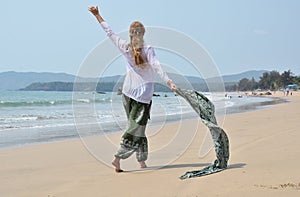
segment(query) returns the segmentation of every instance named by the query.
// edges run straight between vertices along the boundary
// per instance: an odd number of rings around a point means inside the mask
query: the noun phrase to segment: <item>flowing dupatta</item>
[[[180,177],[180,179],[184,179],[203,176],[219,172],[227,168],[227,164],[229,157],[229,141],[227,136],[223,129],[217,125],[217,122],[214,113],[214,106],[212,102],[206,97],[202,94],[193,90],[185,90],[178,88],[176,93],[182,97],[187,101],[200,117],[202,121],[209,129],[213,139],[217,159],[214,162],[214,163],[200,170],[190,171],[187,172]]]

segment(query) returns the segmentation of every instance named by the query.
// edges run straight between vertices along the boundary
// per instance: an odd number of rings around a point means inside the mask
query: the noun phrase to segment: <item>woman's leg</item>
[[[112,162],[112,165],[116,167],[115,168],[116,172],[123,172],[123,171],[120,166],[120,160],[122,159],[126,159],[130,157],[137,149],[136,146],[132,146],[131,143],[135,140],[131,140],[133,138],[129,136],[129,135],[125,133],[122,138],[121,142],[116,154],[115,153],[115,158]],[[129,138],[130,140],[128,140]]]
[[[115,167],[115,171],[118,172],[123,172],[123,171],[120,167],[120,158],[116,157],[115,158],[112,162],[112,165]]]
[[[136,152],[136,158],[139,163],[141,168],[146,168],[147,166],[145,162],[147,160],[148,156],[148,144],[147,139],[146,137],[143,141],[143,142],[138,148]]]
[[[112,162],[112,164],[115,168],[115,171],[118,172],[123,172],[123,171],[120,166],[120,161],[123,157],[123,159],[130,157],[129,156],[135,151],[129,150],[124,146],[122,142],[123,142],[124,138],[122,136],[122,140],[119,148],[118,149],[114,159]],[[125,95],[123,93],[122,95],[122,100],[124,109],[126,113],[127,119],[128,120],[129,120],[129,116],[131,108],[131,99]]]
[[[147,104],[138,102],[124,95],[123,96],[123,103],[126,114],[128,118],[128,123],[125,134],[123,134],[119,149],[115,155],[115,159],[112,163],[116,168],[116,172],[120,167],[120,159],[125,159],[131,156],[136,151],[137,160],[142,163],[140,163],[141,167],[146,167],[145,162],[147,158],[148,152],[148,148],[147,139],[145,135],[145,131],[146,125],[150,116],[150,110],[151,104]]]

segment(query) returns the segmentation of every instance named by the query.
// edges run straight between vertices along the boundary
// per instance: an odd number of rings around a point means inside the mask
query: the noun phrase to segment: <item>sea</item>
[[[122,131],[126,128],[126,115],[122,105],[122,96],[115,92],[98,93],[96,92],[64,92],[42,91],[0,91],[0,149],[14,147],[24,146],[32,144],[66,140],[82,137]],[[184,99],[171,92],[156,92],[152,101],[150,125],[188,119],[196,119],[198,116]],[[231,113],[239,113],[271,106],[282,101],[269,97],[247,96],[249,95],[234,93],[230,94],[205,92],[205,95],[214,103],[217,116],[224,116]],[[88,128],[83,132],[78,132],[78,128],[84,128]]]

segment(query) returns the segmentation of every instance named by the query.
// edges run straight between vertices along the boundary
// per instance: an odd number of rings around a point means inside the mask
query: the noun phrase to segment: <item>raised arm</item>
[[[119,36],[114,33],[110,27],[103,18],[100,14],[99,11],[98,6],[94,7],[95,6],[89,6],[88,9],[96,18],[97,20],[100,24],[103,29],[106,33],[107,35],[117,47],[123,54],[128,48],[128,43],[127,41],[120,38]]]

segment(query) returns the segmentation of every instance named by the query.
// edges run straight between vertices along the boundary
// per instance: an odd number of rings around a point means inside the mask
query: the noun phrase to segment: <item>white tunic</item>
[[[160,64],[156,57],[154,50],[150,45],[144,45],[142,51],[143,57],[148,61],[146,61],[148,65],[144,68],[138,68],[135,64],[134,58],[133,58],[129,42],[120,38],[119,36],[114,33],[106,22],[102,22],[101,25],[103,29],[107,34],[107,35],[119,49],[127,60],[126,72],[127,71],[123,86],[122,92],[127,96],[139,102],[146,103],[150,104],[154,90],[154,74],[157,73],[162,80],[167,83],[170,80],[167,75],[162,69]]]

